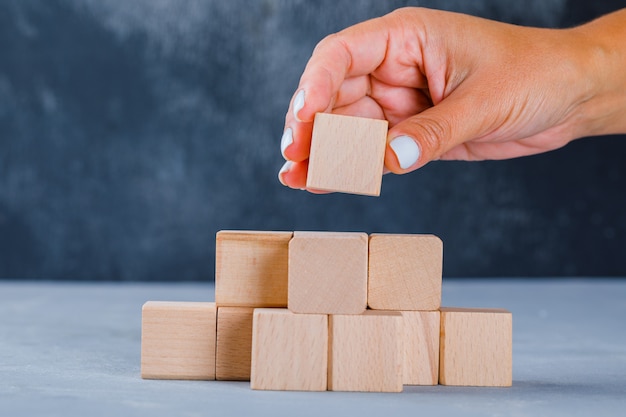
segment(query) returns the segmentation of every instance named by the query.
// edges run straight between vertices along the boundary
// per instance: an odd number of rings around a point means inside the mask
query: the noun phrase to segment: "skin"
[[[418,8],[404,8],[377,19],[364,22],[327,37],[317,45],[304,71],[285,118],[285,129],[292,128],[294,142],[284,150],[284,156],[293,164],[278,176],[284,185],[301,189],[305,187],[313,119],[316,112],[326,112],[389,120],[388,143],[402,134],[415,139],[420,151],[419,159],[407,169],[402,169],[393,150],[387,145],[385,157],[385,169],[398,175],[411,172],[434,160],[477,160],[514,158],[557,149],[577,138],[626,132],[626,8],[579,27],[570,29],[546,29],[522,27],[455,13]],[[294,115],[294,98],[302,90],[305,95],[305,106]]]

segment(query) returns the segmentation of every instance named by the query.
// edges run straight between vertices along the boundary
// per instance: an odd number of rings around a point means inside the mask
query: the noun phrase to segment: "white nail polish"
[[[285,151],[293,142],[293,133],[292,128],[287,128],[284,132],[282,137],[281,140],[281,153],[285,160],[286,159],[288,158],[285,156]]]
[[[400,166],[403,170],[409,168],[418,161],[420,154],[420,150],[418,145],[414,139],[408,136],[398,136],[391,141],[389,145],[396,155]]]
[[[278,176],[279,181],[284,185],[286,185],[282,178],[283,174],[287,173],[291,168],[293,164],[293,162],[291,161],[286,161],[279,171]]]
[[[305,101],[305,94],[304,90],[300,90],[297,94],[294,99],[293,106],[293,112],[294,116],[297,121],[301,121],[298,116],[299,111],[304,107]]]

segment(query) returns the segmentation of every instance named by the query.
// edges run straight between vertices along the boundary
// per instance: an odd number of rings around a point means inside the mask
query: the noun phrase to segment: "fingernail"
[[[305,94],[304,90],[300,90],[296,95],[294,99],[293,108],[293,113],[296,120],[300,122],[301,121],[299,117],[298,116],[299,111],[304,107],[305,101]]]
[[[413,165],[418,161],[420,154],[420,150],[416,141],[412,138],[408,136],[398,136],[388,144],[395,154],[402,169],[410,168]]]
[[[291,161],[286,161],[282,167],[281,168],[278,174],[278,178],[281,183],[286,186],[287,185],[283,180],[282,176],[290,170],[293,164],[293,162]]]
[[[293,133],[292,128],[287,128],[284,132],[282,137],[281,140],[281,153],[284,158],[284,159],[288,159],[285,155],[285,151],[293,142]]]

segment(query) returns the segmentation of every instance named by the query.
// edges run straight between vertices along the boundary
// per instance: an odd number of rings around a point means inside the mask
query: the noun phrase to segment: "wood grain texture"
[[[243,307],[218,307],[217,318],[216,375],[216,380],[240,380],[245,381],[250,380],[252,337],[253,308]]]
[[[439,384],[445,385],[507,387],[512,385],[512,314],[506,310],[493,309],[441,308],[440,370]]]
[[[289,263],[288,306],[290,310],[299,313],[336,314],[360,314],[365,311],[367,303],[367,252],[368,236],[364,233],[312,232],[294,232],[294,236],[289,245]]]
[[[376,196],[380,195],[388,125],[388,121],[332,114],[318,113],[315,117],[313,129],[306,187],[313,189]]]
[[[322,315],[295,314],[286,309],[255,309],[253,317],[251,384],[251,389],[265,390],[325,391],[327,387],[328,341],[328,316]]]
[[[219,231],[216,236],[216,252],[215,297],[217,306],[268,307],[287,307],[288,257],[288,246],[293,232],[237,231]]]
[[[174,379],[197,380],[215,380],[216,311],[215,303],[203,302],[159,302],[151,301],[144,304],[142,310],[141,374],[143,379]]]
[[[401,311],[403,318],[404,352],[403,381],[405,385],[437,385],[439,377],[439,350],[440,328],[440,311]]]
[[[329,365],[328,386],[329,390],[338,391],[388,392],[401,392],[403,388],[403,337],[402,333],[403,319],[401,314],[397,312],[377,311],[369,310],[361,315],[330,315],[329,338]]]
[[[443,254],[443,242],[436,236],[430,235],[371,234],[369,243],[368,306],[372,309],[402,311],[432,311],[440,308],[441,300]]]

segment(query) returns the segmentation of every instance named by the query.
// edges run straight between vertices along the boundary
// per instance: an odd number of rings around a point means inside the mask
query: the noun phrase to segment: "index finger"
[[[334,99],[345,79],[358,76],[370,74],[379,67],[384,60],[386,55],[389,36],[389,29],[383,23],[384,17],[374,19],[355,25],[335,34],[328,36],[318,43],[301,77],[299,86],[292,102],[292,109],[294,117],[300,122],[312,122],[316,112],[330,111]]]

